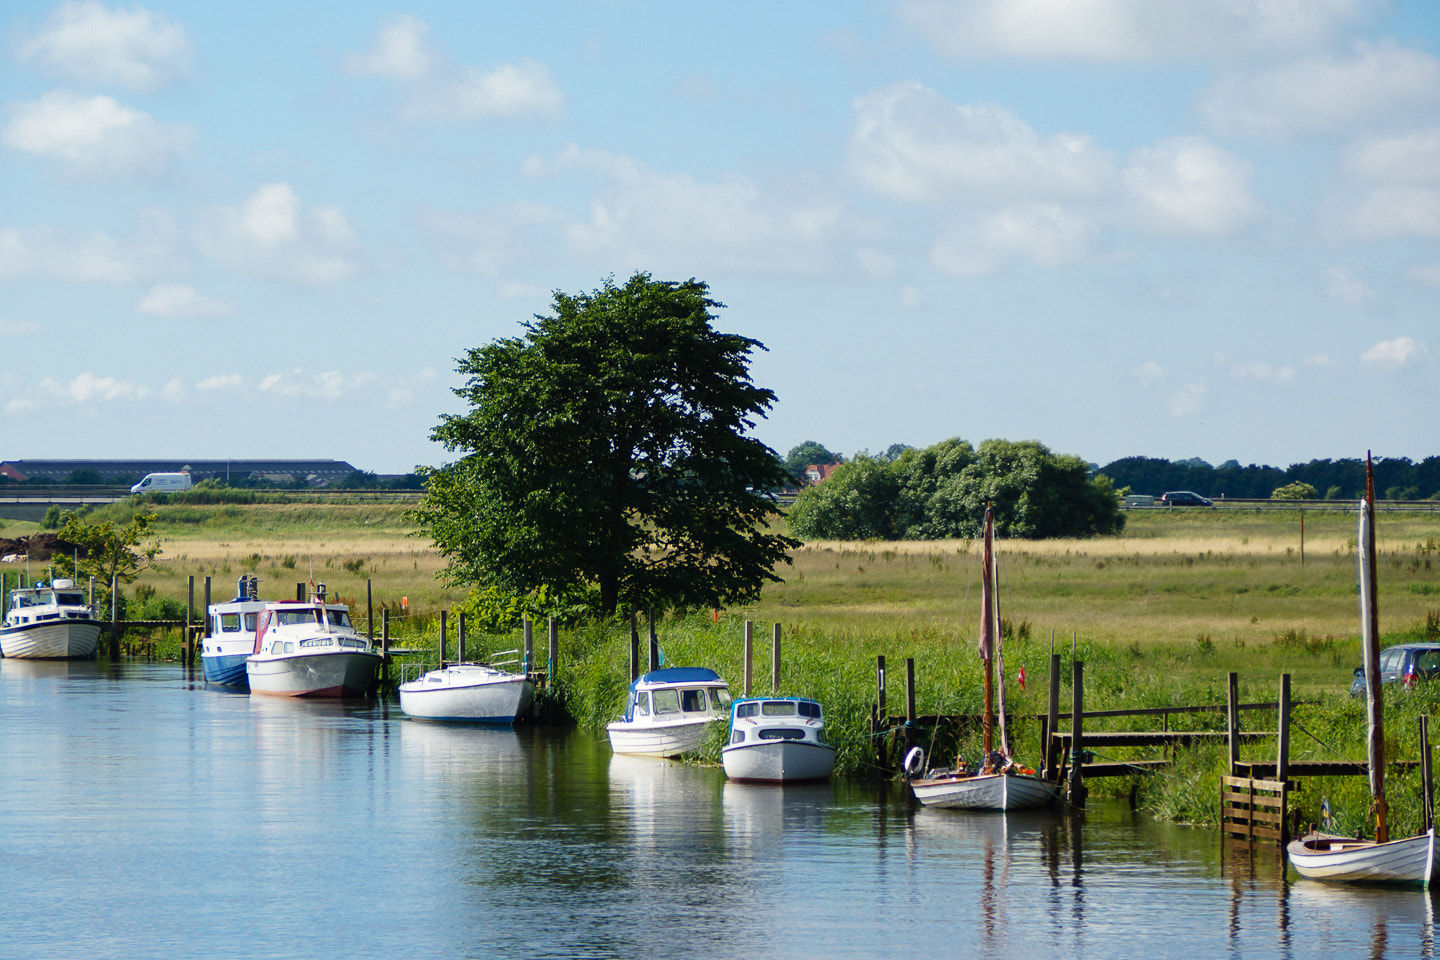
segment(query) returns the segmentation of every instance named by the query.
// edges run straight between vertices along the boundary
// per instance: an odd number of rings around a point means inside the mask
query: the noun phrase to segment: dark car
[[[1408,687],[1419,681],[1428,681],[1440,675],[1440,644],[1415,643],[1394,645],[1380,652],[1379,665],[1382,685],[1400,683]],[[1353,696],[1362,698],[1366,696],[1365,670],[1363,666],[1356,668],[1350,691]]]
[[[1201,506],[1208,507],[1213,506],[1212,500],[1191,491],[1171,491],[1163,494],[1160,499],[1161,504],[1167,506]]]

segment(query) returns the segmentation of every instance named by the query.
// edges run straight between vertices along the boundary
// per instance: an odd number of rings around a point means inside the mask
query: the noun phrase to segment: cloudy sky
[[[0,19],[0,457],[336,457],[384,474],[446,459],[427,436],[441,414],[459,412],[454,358],[548,310],[551,290],[584,291],[643,269],[660,279],[701,278],[724,304],[717,326],[764,342],[751,372],[780,399],[756,435],[780,452],[811,438],[841,453],[959,437],[1031,439],[1099,463],[1133,455],[1284,465],[1313,458],[1440,455],[1440,330],[1440,7],[1429,0],[928,0],[694,4],[608,0],[495,3],[157,2],[143,5],[9,0]]]

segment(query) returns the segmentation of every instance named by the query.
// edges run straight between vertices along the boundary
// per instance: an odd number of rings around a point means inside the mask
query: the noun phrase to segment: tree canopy
[[[893,462],[861,455],[836,470],[824,483],[803,492],[788,515],[791,532],[799,536],[820,539],[937,539],[974,537],[980,534],[986,503],[994,504],[996,531],[1005,536],[1026,538],[1081,537],[1119,532],[1124,522],[1111,481],[1103,476],[1090,477],[1087,463],[1075,456],[1055,454],[1037,441],[986,440],[976,449],[964,440],[951,439],[922,450],[907,449]]]
[[[74,555],[56,554],[53,559],[57,567],[63,574],[73,576],[79,581],[94,576],[101,610],[110,605],[110,584],[131,584],[160,551],[159,541],[144,542],[157,516],[153,514],[136,513],[125,527],[117,527],[113,520],[90,524],[80,513],[66,512],[59,538],[77,548]]]
[[[774,393],[750,382],[749,353],[764,346],[755,340],[714,330],[712,311],[722,308],[702,281],[663,282],[639,272],[619,287],[611,279],[593,293],[553,294],[552,313],[524,324],[524,334],[469,350],[457,363],[467,382],[455,391],[471,408],[464,414],[442,416],[431,437],[462,457],[429,475],[417,519],[448,561],[444,574],[450,581],[525,596],[541,592],[568,597],[578,585],[594,590],[599,611],[611,615],[620,606],[700,607],[747,601],[756,596],[797,542],[766,531],[775,506],[764,492],[788,482],[776,452],[746,434],[774,403]]]
[[[843,462],[843,457],[830,451],[817,441],[808,440],[791,448],[783,462],[784,469],[797,481],[802,484],[806,482],[804,472],[807,466],[814,464],[821,465]]]

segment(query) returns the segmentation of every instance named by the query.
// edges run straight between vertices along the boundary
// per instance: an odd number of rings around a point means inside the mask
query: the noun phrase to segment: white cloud
[[[962,276],[976,276],[992,273],[1018,262],[1029,262],[1050,268],[1078,263],[1090,256],[1095,245],[1095,226],[1090,221],[1057,204],[1035,204],[1010,208],[982,217],[965,217],[937,240],[931,251],[931,262],[938,270]]]
[[[452,214],[427,208],[420,213],[420,224],[430,238],[432,248],[448,268],[461,272],[495,277],[523,264],[537,265],[544,262],[548,237],[538,236],[537,228],[552,226],[564,218],[559,210],[532,204],[514,204],[473,215]]]
[[[287,373],[273,373],[265,376],[259,381],[258,388],[261,394],[285,398],[301,398],[321,400],[334,400],[358,390],[374,388],[380,377],[370,373],[348,374],[333,370],[308,375],[301,367]]]
[[[231,373],[213,376],[201,381],[196,384],[196,389],[204,391],[221,390],[232,390],[243,386],[246,382],[246,378],[240,374]]]
[[[397,15],[382,22],[370,51],[363,54],[349,54],[345,60],[346,71],[355,76],[372,76],[396,81],[405,87],[407,99],[402,115],[409,120],[559,119],[563,111],[564,97],[546,65],[530,60],[504,64],[485,70],[454,63],[440,44],[433,40],[427,23],[409,15]]]
[[[1065,134],[1042,137],[1008,110],[993,104],[955,105],[920,83],[902,81],[857,97],[853,103],[855,118],[849,140],[850,165],[862,181],[881,194],[905,201],[980,198],[984,200],[1086,198],[1100,194],[1113,174],[1109,154],[1097,148],[1088,136]]]
[[[1349,57],[1314,56],[1255,73],[1234,73],[1220,79],[1202,99],[1200,110],[1213,130],[1228,136],[1250,136],[1276,140],[1305,135],[1339,133],[1399,119],[1431,115],[1440,104],[1440,62],[1426,53],[1402,49],[1390,44],[1358,44]]]
[[[76,82],[114,84],[136,91],[154,90],[186,75],[190,70],[192,51],[182,27],[170,19],[139,6],[129,10],[111,10],[95,0],[62,3],[38,33],[19,47],[18,56],[21,61],[36,61],[53,72]]]
[[[1368,0],[1147,0],[900,0],[896,9],[901,20],[944,54],[977,58],[1018,57],[1110,62],[1161,61],[1200,58],[1226,60],[1310,49],[1364,13]]]
[[[123,239],[98,231],[82,236],[73,236],[51,228],[0,228],[0,280],[31,278],[73,281],[124,283],[181,270],[184,265],[176,250],[178,231],[172,219],[164,212],[153,211],[142,214],[140,226],[133,237]]]
[[[1406,272],[1406,276],[1415,281],[1431,287],[1440,288],[1440,262],[1411,268]]]
[[[1348,172],[1363,179],[1391,183],[1440,183],[1440,128],[1431,127],[1401,135],[1368,138],[1351,145],[1345,152],[1344,165]]]
[[[0,317],[0,337],[23,336],[39,332],[42,328],[39,324],[28,321],[12,321]]]
[[[1290,365],[1277,365],[1264,361],[1247,361],[1233,360],[1221,357],[1216,359],[1225,366],[1233,379],[1250,380],[1265,383],[1275,383],[1281,385],[1290,385],[1295,381],[1297,373],[1296,368]]]
[[[163,125],[141,111],[126,108],[109,96],[84,96],[66,91],[51,91],[38,100],[16,104],[11,109],[12,117],[0,135],[0,140],[6,147],[64,163],[74,172],[93,177],[131,174],[158,177],[167,173],[176,157],[188,148],[193,134],[189,127]]]
[[[1336,301],[1352,305],[1362,305],[1376,300],[1379,296],[1374,289],[1361,278],[1357,277],[1344,267],[1334,266],[1327,270],[1326,295]]]
[[[1440,237],[1440,190],[1428,187],[1409,185],[1388,185],[1373,189],[1358,200],[1349,215],[1348,227],[1354,232],[1367,239],[1380,239],[1396,237],[1414,237],[1433,238]]]
[[[238,206],[214,208],[198,232],[196,241],[201,250],[214,260],[256,276],[299,284],[315,285],[335,283],[352,276],[360,265],[357,239],[344,214],[337,206],[305,206],[289,184],[276,183],[260,186]]]
[[[190,317],[223,316],[233,314],[235,309],[232,304],[205,297],[192,287],[184,284],[156,284],[136,305],[136,311],[142,314],[159,317]]]
[[[1249,165],[1204,138],[1184,137],[1164,140],[1152,147],[1136,150],[1129,158],[1123,176],[1132,225],[1149,232],[1166,234],[1229,235],[1256,217],[1260,207],[1249,190]]]
[[[1160,393],[1167,408],[1172,416],[1180,417],[1192,415],[1201,411],[1204,407],[1207,396],[1207,389],[1205,381],[1182,382],[1173,374],[1155,361],[1147,361],[1134,371],[1137,381],[1142,388]]]
[[[699,181],[689,175],[650,170],[627,156],[570,146],[551,160],[528,160],[525,171],[537,176],[570,172],[595,174],[603,183],[591,201],[588,219],[566,223],[560,232],[574,251],[609,263],[642,264],[659,272],[684,272],[687,276],[714,268],[759,274],[852,275],[863,267],[862,258],[847,245],[871,229],[853,219],[838,200],[813,195],[802,186],[767,191],[748,178],[728,174],[709,181]]]
[[[54,378],[45,378],[40,385],[40,389],[50,396],[78,403],[97,401],[138,400],[148,397],[151,391],[146,387],[111,377],[96,376],[93,372],[83,372],[68,382],[62,382]]]
[[[903,307],[913,310],[917,310],[925,306],[925,295],[918,287],[906,284],[900,288],[900,302]]]
[[[1428,352],[1425,346],[1412,338],[1403,336],[1390,340],[1379,342],[1362,353],[1361,358],[1363,362],[1389,367],[1397,367],[1404,366]]]

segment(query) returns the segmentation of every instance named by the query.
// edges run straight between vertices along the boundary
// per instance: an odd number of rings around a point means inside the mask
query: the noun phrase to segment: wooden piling
[[[447,645],[447,611],[441,609],[440,614],[439,639],[439,664],[442,669],[446,663]]]
[[[638,632],[637,615],[633,610],[630,615],[630,680],[632,684],[640,675],[639,636]]]
[[[647,613],[649,637],[649,670],[654,671],[660,668],[660,655],[655,624],[655,615],[652,608]]]
[[[1289,760],[1291,705],[1291,674],[1281,674],[1278,704],[1276,781],[1287,782],[1289,771]]]
[[[772,694],[778,696],[781,688],[781,627],[778,622],[773,625],[772,656]]]
[[[303,582],[296,582],[296,598],[297,602],[304,602],[308,599],[306,593],[306,584]]]
[[[533,669],[534,659],[533,628],[532,620],[526,618],[523,622],[523,672],[528,675]]]
[[[367,578],[366,586],[367,606],[367,630],[368,638],[373,646],[375,636],[374,613],[373,603],[372,580]]]
[[[915,666],[914,657],[906,658],[906,725],[904,733],[905,750],[906,755],[914,745],[915,735],[914,727],[917,714],[916,700]]]
[[[1088,791],[1084,784],[1083,774],[1084,758],[1083,717],[1083,662],[1076,660],[1073,664],[1072,693],[1072,724],[1070,772],[1068,796],[1070,806],[1083,809]]]
[[[744,623],[743,644],[743,671],[742,696],[751,697],[753,669],[753,621],[747,619]]]
[[[385,608],[382,612],[381,651],[382,655],[381,672],[382,685],[388,685],[389,679],[389,666],[391,661],[389,650],[390,633],[389,629],[390,611]]]
[[[194,619],[194,609],[195,579],[194,575],[188,575],[187,584],[186,618],[184,632],[184,639],[182,647],[182,658],[184,665],[189,666],[193,665],[194,657],[192,624]]]
[[[548,655],[547,664],[547,681],[553,690],[559,658],[558,625],[554,617],[549,617],[547,624]]]
[[[204,625],[203,636],[207,638],[211,636],[210,609],[212,601],[212,578],[207,575],[204,579],[204,591],[203,595],[204,605]]]
[[[1058,782],[1059,772],[1056,761],[1056,750],[1054,734],[1058,728],[1061,655],[1052,653],[1050,656],[1047,712],[1045,721],[1042,725],[1042,778]]]
[[[1228,741],[1228,776],[1239,777],[1239,746],[1238,673],[1229,671],[1227,682],[1227,719]]]
[[[467,662],[466,657],[467,626],[465,612],[461,611],[458,615],[457,628],[457,662],[463,663]]]

